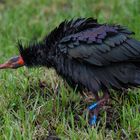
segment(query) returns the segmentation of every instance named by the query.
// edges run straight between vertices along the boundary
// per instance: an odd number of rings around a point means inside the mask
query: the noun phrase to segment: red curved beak
[[[24,62],[21,56],[17,56],[15,57],[14,57],[9,60],[3,64],[0,64],[0,69],[13,68],[13,69],[18,68],[22,66],[24,66]]]

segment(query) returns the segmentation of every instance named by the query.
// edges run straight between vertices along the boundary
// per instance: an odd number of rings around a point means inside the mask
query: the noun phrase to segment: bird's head
[[[26,47],[25,47],[20,43],[22,42],[19,42],[17,48],[18,46],[19,52],[19,56],[13,57],[7,61],[3,64],[0,64],[0,69],[12,68],[15,69],[25,65],[25,66],[30,67],[41,66],[45,66],[50,67],[52,62],[50,59],[52,55],[51,54],[48,47],[46,46],[44,42],[40,43],[34,43],[30,44]]]
[[[21,56],[15,56],[17,57],[13,57],[7,61],[3,64],[0,64],[0,69],[12,68],[13,69],[20,68],[18,67],[24,66],[24,61]]]

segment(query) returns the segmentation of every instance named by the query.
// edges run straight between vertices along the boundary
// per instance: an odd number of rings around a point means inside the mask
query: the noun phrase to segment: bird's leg
[[[103,97],[101,99],[97,98],[96,97],[97,102],[93,103],[92,105],[88,107],[89,111],[93,111],[94,115],[92,116],[90,121],[90,125],[95,125],[96,123],[97,118],[99,111],[99,110],[103,105],[104,107],[105,102],[109,99],[109,92],[107,91],[105,91]]]
[[[99,109],[100,108],[96,105],[98,104],[96,104],[100,99],[98,95],[98,93],[95,94],[96,103],[94,103],[95,104],[93,104],[90,106],[88,108],[90,112],[89,113],[90,120],[89,123],[92,124],[96,124],[96,120],[98,115]],[[93,114],[94,114],[94,115],[93,116]]]

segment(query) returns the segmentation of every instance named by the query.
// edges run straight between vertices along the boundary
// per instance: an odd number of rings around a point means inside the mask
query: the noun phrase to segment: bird
[[[140,41],[136,40],[132,35],[135,33],[131,31],[127,28],[128,27],[117,24],[98,23],[97,19],[90,17],[88,18],[79,18],[67,20],[62,21],[59,25],[55,28],[40,41],[38,41],[24,45],[20,40],[17,45],[19,52],[18,56],[13,57],[4,63],[0,65],[0,69],[12,68],[14,69],[18,68],[22,66],[31,67],[42,67],[51,68],[55,69],[56,73],[59,75],[73,88],[77,86],[80,91],[86,89],[92,93],[95,98],[95,102],[88,107],[89,112],[93,112],[93,113],[89,120],[90,125],[93,126],[97,124],[97,118],[100,110],[105,104],[108,100],[110,96],[110,89],[121,91],[133,87],[140,87]],[[103,96],[99,96],[99,92],[103,92]]]

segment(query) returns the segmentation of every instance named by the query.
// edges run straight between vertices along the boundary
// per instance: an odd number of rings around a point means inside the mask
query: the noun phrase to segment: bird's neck
[[[51,67],[51,61],[49,55],[49,48],[44,42],[42,43],[37,43],[31,44],[26,48],[24,48],[20,43],[19,45],[19,49],[21,56],[22,57],[24,61],[26,66],[28,67],[39,66],[44,66]]]

